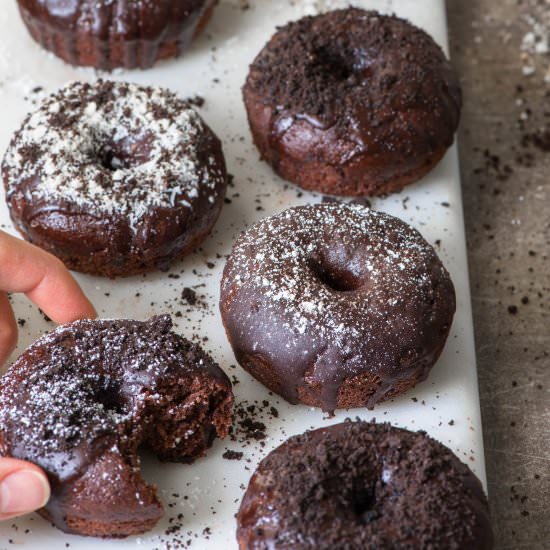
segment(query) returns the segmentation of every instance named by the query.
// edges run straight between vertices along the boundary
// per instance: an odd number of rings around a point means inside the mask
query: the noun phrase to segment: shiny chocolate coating
[[[45,48],[72,65],[92,66],[98,69],[109,70],[119,67],[130,68],[149,68],[158,60],[179,55],[187,49],[194,38],[208,22],[217,0],[18,0],[21,15],[32,37]]]
[[[237,515],[237,537],[241,550],[344,550],[406,549],[491,550],[494,546],[487,501],[479,480],[449,449],[422,432],[417,433],[383,424],[348,421],[290,438],[267,456],[259,465],[250,482]]]
[[[452,143],[459,122],[462,100],[458,78],[442,50],[428,34],[402,19],[356,8],[347,8],[289,23],[278,30],[252,63],[243,93],[253,137],[262,157],[282,177],[306,189],[336,195],[380,195],[396,191],[424,176],[441,158]]]
[[[188,104],[166,89],[100,80],[92,84],[75,82],[46,98],[38,108],[29,114],[13,138],[3,160],[2,173],[10,213],[16,227],[26,239],[56,255],[71,269],[108,277],[125,276],[157,269],[166,270],[171,263],[191,251],[209,234],[220,213],[227,186],[227,174],[221,143],[214,133]]]
[[[259,222],[246,231],[236,242],[226,264],[221,285],[220,309],[227,334],[239,363],[266,386],[292,403],[302,403],[331,412],[338,408],[370,407],[399,394],[425,379],[441,353],[449,333],[455,309],[455,291],[450,277],[433,248],[418,232],[401,220],[358,204],[325,203],[292,208]]]
[[[169,316],[159,316],[144,322],[129,320],[85,320],[62,326],[41,338],[28,348],[0,380],[0,455],[31,461],[45,470],[52,487],[52,497],[41,513],[62,530],[83,535],[121,537],[147,531],[163,516],[163,509],[152,486],[146,484],[140,475],[138,451],[141,447],[150,448],[162,461],[191,462],[205,453],[215,437],[225,437],[231,425],[233,397],[229,380],[218,365],[199,347],[174,333]]]

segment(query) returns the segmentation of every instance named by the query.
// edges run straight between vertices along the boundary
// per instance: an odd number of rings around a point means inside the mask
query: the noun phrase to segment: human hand
[[[31,512],[45,506],[50,496],[50,487],[46,476],[39,467],[27,462],[11,458],[0,458],[0,521],[5,520]]]
[[[32,245],[0,231],[0,366],[5,362],[17,344],[17,323],[6,293],[23,292],[53,320],[58,323],[68,323],[80,318],[93,318],[97,315],[95,310],[65,266],[55,257]],[[50,487],[46,476],[39,467],[27,462],[10,458],[0,458],[0,521],[31,512],[46,505],[50,495]]]
[[[54,322],[62,324],[71,322],[81,318],[95,318],[97,314],[93,306],[85,296],[75,280],[60,260],[39,248],[0,231],[0,366],[5,362],[17,344],[17,323],[6,293],[25,293],[29,299],[44,311]]]

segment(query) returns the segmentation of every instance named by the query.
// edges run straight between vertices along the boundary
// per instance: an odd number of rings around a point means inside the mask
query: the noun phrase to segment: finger
[[[0,458],[0,521],[28,513],[43,507],[48,501],[50,497],[50,487],[47,478],[40,468],[30,463],[10,458]]]
[[[15,349],[17,342],[17,324],[8,298],[6,294],[0,292],[0,367],[6,361],[11,353]]]
[[[67,323],[82,318],[95,318],[97,314],[93,306],[82,291],[62,262],[50,254],[30,244],[0,232],[0,290],[7,292],[23,292],[53,320],[57,323]]]

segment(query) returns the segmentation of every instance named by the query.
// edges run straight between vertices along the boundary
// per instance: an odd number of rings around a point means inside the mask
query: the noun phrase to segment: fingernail
[[[33,470],[20,470],[5,477],[0,483],[0,513],[6,515],[14,514],[14,515],[27,513],[38,509],[44,506],[50,498],[50,490],[49,485],[45,477],[41,474]]]

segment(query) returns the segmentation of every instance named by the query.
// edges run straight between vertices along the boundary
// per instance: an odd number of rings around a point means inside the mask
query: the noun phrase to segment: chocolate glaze
[[[395,191],[419,179],[433,167],[452,143],[459,120],[462,98],[458,79],[440,47],[423,31],[401,19],[355,8],[349,8],[299,20],[280,28],[252,63],[243,93],[253,137],[264,159],[283,177],[305,188],[338,195],[377,195]]]
[[[32,37],[44,47],[71,64],[92,66],[98,69],[110,70],[117,67],[134,68],[146,68],[152,66],[157,60],[181,54],[188,48],[192,40],[202,29],[209,19],[217,0],[18,0],[21,15]]]
[[[291,208],[280,214],[260,221],[238,239],[226,264],[221,285],[220,311],[231,345],[240,364],[263,383],[292,403],[300,402],[332,411],[337,408],[368,407],[404,391],[426,377],[439,356],[449,333],[455,308],[454,288],[449,276],[433,249],[418,232],[397,218],[370,210],[358,204],[324,203]]]
[[[494,547],[487,502],[480,481],[449,449],[421,432],[416,433],[382,424],[359,422],[346,422],[292,437],[268,455],[259,465],[249,484],[237,515],[239,545],[242,550],[314,550],[414,549],[487,550]]]
[[[126,320],[108,321],[80,321],[60,327],[40,339],[22,354],[0,381],[0,454],[31,461],[45,470],[52,485],[52,498],[42,513],[65,531],[91,535],[125,536],[150,529],[162,515],[162,508],[152,487],[146,485],[139,475],[138,448],[148,447],[163,460],[190,462],[204,454],[214,438],[226,436],[231,425],[233,397],[229,380],[217,364],[200,348],[171,331],[172,323],[167,315],[144,322]]]
[[[26,238],[56,255],[71,269],[107,276],[129,275],[157,268],[163,269],[198,245],[210,232],[220,212],[227,185],[226,167],[220,141],[194,110],[168,90],[104,81],[92,84],[73,83],[46,99],[38,109],[29,115],[13,138],[2,163],[2,171],[8,205],[15,225]]]

